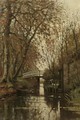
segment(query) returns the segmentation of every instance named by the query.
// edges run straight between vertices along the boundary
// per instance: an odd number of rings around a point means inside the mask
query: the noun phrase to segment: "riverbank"
[[[16,93],[17,92],[15,88],[14,88],[12,84],[8,83],[9,84],[5,83],[0,83],[0,99],[3,99],[1,98],[6,97]]]
[[[14,95],[12,94],[17,94],[17,93],[21,94],[25,93],[30,94],[38,93],[38,89],[34,88],[36,89],[31,88],[27,88],[26,83],[27,82],[24,83],[23,81],[19,81],[17,82],[13,83],[15,84],[7,83],[0,83],[0,99],[6,98],[6,97]]]

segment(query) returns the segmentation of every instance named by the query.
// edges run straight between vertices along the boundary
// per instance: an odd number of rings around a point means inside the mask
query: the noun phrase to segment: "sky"
[[[63,1],[64,4],[67,10],[69,9],[71,12],[76,12],[80,10],[80,0],[60,0]]]
[[[69,8],[73,9],[80,8],[80,0],[63,0],[66,4],[66,6],[67,4]]]

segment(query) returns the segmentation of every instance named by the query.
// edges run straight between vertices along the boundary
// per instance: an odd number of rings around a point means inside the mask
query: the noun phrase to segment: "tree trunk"
[[[75,44],[76,55],[76,59],[78,55],[78,39],[76,35],[74,28],[73,30],[73,37]],[[76,65],[77,73],[77,78],[79,82],[79,69],[75,58],[75,61],[74,61]]]
[[[69,85],[70,81],[70,76],[69,78],[70,74],[70,65],[69,60],[68,56],[69,58],[68,51],[68,43],[67,45],[68,39],[66,34],[66,38],[65,42],[66,48],[67,60],[67,73],[68,77],[67,82]]]
[[[7,0],[6,4],[7,3],[6,7],[7,11],[6,16],[5,28],[4,33],[4,71],[2,81],[2,82],[6,81],[4,82],[9,82],[9,41],[10,43],[9,38],[10,31],[11,17],[11,8],[10,1],[8,0]]]

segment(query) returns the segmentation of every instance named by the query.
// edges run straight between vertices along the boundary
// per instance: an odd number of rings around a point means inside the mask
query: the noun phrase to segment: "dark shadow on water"
[[[69,106],[74,107],[74,105],[70,104],[68,104],[64,105],[66,104],[61,102],[63,101],[60,101],[62,105],[63,103],[65,108],[64,110],[61,106],[60,111],[60,119],[58,120],[80,120],[80,111],[78,110],[79,111],[75,110],[77,111],[72,111],[68,110],[68,107],[71,107]],[[56,103],[58,103],[58,99],[57,98],[53,98],[48,96],[45,96],[46,103],[47,105],[52,107],[52,110],[57,110],[58,108],[57,109],[58,104]]]
[[[80,110],[79,113],[76,113],[76,111],[73,112],[68,110],[62,109],[61,112],[61,119],[59,120],[80,120]]]
[[[15,97],[11,96],[10,98],[3,100],[5,101],[0,101],[0,120],[25,120],[26,117],[27,119],[27,110],[21,108],[27,107],[26,106],[25,101],[25,97],[21,96],[16,96],[18,95],[14,96]]]

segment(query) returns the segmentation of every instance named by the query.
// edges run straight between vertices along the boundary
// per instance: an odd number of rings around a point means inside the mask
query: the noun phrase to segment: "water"
[[[47,105],[45,100],[43,96],[29,96],[25,97],[24,95],[24,97],[20,96],[15,96],[15,99],[12,100],[10,99],[6,101],[2,101],[0,105],[0,120],[56,120],[57,111],[56,113],[56,111],[51,109],[51,108],[52,107]]]
[[[54,107],[56,106],[54,102],[52,102],[54,101],[50,102],[47,97],[46,99],[44,96],[44,91],[42,83],[41,82],[40,89],[40,93],[39,95],[35,95],[19,94],[15,95],[4,100],[4,98],[0,103],[0,120],[80,120],[80,113],[71,112],[66,110],[61,110],[60,112],[60,101],[58,101],[58,107]]]

